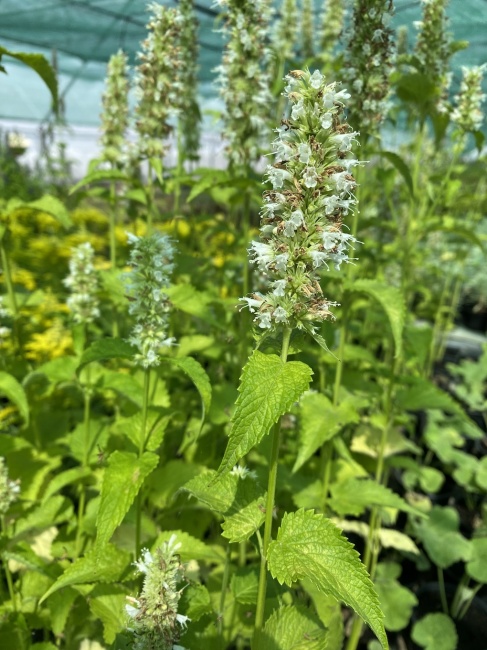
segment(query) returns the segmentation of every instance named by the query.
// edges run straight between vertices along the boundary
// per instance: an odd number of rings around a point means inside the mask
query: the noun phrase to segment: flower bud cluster
[[[350,103],[348,117],[351,124],[366,134],[375,134],[386,116],[389,104],[390,83],[389,79],[395,54],[393,38],[393,32],[390,28],[393,8],[392,0],[358,0],[355,5],[352,22],[352,28],[345,52],[344,77],[354,94]]]
[[[5,515],[10,507],[18,498],[20,491],[20,484],[18,480],[16,481],[9,479],[8,473],[8,469],[5,464],[5,459],[0,456],[0,515]]]
[[[169,278],[174,266],[172,262],[173,256],[173,247],[169,237],[160,233],[155,233],[148,237],[137,237],[128,233],[129,242],[132,247],[129,262],[133,270],[125,275],[125,285],[130,302],[129,313],[135,317],[136,323],[129,340],[131,344],[138,348],[139,352],[135,357],[135,361],[139,363],[145,368],[159,365],[160,361],[158,352],[161,347],[167,347],[173,345],[174,339],[167,337],[169,302],[164,289],[169,286]]]
[[[482,92],[482,83],[484,72],[487,66],[485,63],[483,66],[466,67],[462,66],[462,80],[459,93],[454,98],[456,105],[455,109],[451,112],[451,118],[463,131],[476,131],[481,128],[484,117],[482,109],[482,104],[487,95]]]
[[[194,0],[180,0],[179,7],[182,18],[182,24],[180,37],[181,53],[181,65],[179,71],[179,80],[181,91],[179,100],[180,110],[179,116],[181,132],[184,143],[185,158],[192,160],[197,160],[200,146],[200,125],[201,117],[197,98],[198,80],[197,76],[198,46],[198,25],[194,12]]]
[[[227,154],[231,165],[247,167],[258,160],[262,146],[268,135],[267,123],[272,104],[272,99],[269,88],[270,84],[269,76],[266,70],[269,53],[266,43],[271,10],[269,0],[249,0],[245,2],[238,0],[217,0],[218,6],[227,8],[222,32],[228,38],[221,65],[216,68],[218,75],[217,81],[226,109],[223,119],[223,136],[227,143]]]
[[[125,137],[129,122],[129,109],[128,100],[129,86],[127,57],[122,50],[112,55],[108,63],[106,82],[106,88],[102,98],[103,110],[101,117],[101,128],[102,132],[101,141],[101,159],[115,166],[121,167],[123,163],[122,157],[125,143]]]
[[[328,0],[325,5],[321,21],[320,41],[321,55],[321,59],[325,62],[331,62],[334,49],[338,41],[344,27],[345,11],[344,0]]]
[[[314,56],[314,18],[313,14],[314,6],[313,0],[302,0],[301,31],[301,53],[305,60]]]
[[[182,590],[177,587],[185,575],[177,551],[182,544],[176,542],[176,535],[172,535],[153,555],[146,549],[142,551],[142,557],[135,564],[139,571],[144,574],[144,579],[142,591],[138,598],[128,598],[129,602],[126,606],[126,611],[129,617],[130,630],[134,633],[135,639],[133,650],[173,650],[181,647],[173,644],[179,640],[181,628],[185,628],[190,618],[177,613],[179,602]]]
[[[446,6],[449,0],[421,0],[423,8],[422,21],[418,21],[414,24],[418,31],[415,47],[415,54],[419,60],[424,74],[433,82],[437,92],[436,108],[441,113],[448,112],[448,92],[452,76],[449,70],[449,62],[451,54],[451,35],[448,31],[448,19],[446,15]]]
[[[93,264],[94,256],[94,250],[91,244],[87,242],[72,249],[72,255],[69,265],[70,274],[63,280],[64,285],[70,290],[71,295],[67,300],[67,305],[71,311],[75,322],[79,324],[86,324],[91,323],[100,315],[99,304],[97,293],[99,288],[97,275]]]
[[[251,245],[252,261],[268,279],[270,290],[264,295],[259,293],[240,299],[246,302],[259,328],[272,329],[282,326],[304,329],[313,334],[312,322],[333,318],[330,307],[337,304],[324,298],[319,282],[319,272],[332,266],[338,271],[343,263],[350,263],[354,258],[349,257],[350,250],[357,241],[352,235],[343,231],[343,219],[355,209],[356,201],[354,194],[356,183],[350,172],[359,162],[349,155],[357,135],[343,119],[344,102],[351,97],[346,90],[339,90],[335,83],[327,84],[321,73],[296,70],[286,76],[286,93],[291,105],[290,118],[283,120],[274,143],[275,163],[267,167],[267,175],[273,189],[264,193],[264,205],[261,212],[261,241],[253,241]]]
[[[167,137],[171,130],[168,120],[171,113],[176,113],[179,106],[180,86],[178,79],[178,70],[181,64],[181,51],[179,40],[182,23],[181,13],[177,9],[169,8],[154,2],[147,6],[152,15],[147,25],[148,35],[142,46],[142,50],[138,55],[140,63],[137,68],[135,93],[138,101],[135,111],[136,115],[136,129],[139,137],[135,155],[140,159],[163,157],[164,152],[163,139]]]
[[[286,60],[292,59],[295,55],[295,51],[298,38],[299,17],[297,4],[296,0],[284,0],[281,4],[280,15],[279,19],[275,21],[275,26],[272,32],[272,44],[279,58]]]

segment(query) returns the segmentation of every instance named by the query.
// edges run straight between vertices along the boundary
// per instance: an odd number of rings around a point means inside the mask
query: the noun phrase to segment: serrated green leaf
[[[477,466],[475,478],[476,482],[481,489],[487,491],[487,456],[482,457]]]
[[[166,429],[171,417],[159,408],[148,408],[145,426],[145,447],[146,451],[156,451],[162,442]],[[141,411],[128,418],[119,418],[112,428],[117,432],[123,433],[129,438],[136,448],[140,448],[140,439],[143,422],[142,412]]]
[[[191,285],[187,284],[178,284],[166,288],[165,290],[172,304],[175,308],[198,318],[222,331],[227,327],[215,318],[209,306],[215,299],[207,292],[203,291],[199,291]]]
[[[63,357],[57,358],[43,364],[36,369],[36,372],[44,374],[48,378],[50,382],[54,384],[62,382],[72,381],[76,379],[76,369],[79,363],[79,359],[75,357],[67,356]]]
[[[420,551],[412,539],[402,532],[393,529],[383,528],[379,528],[378,535],[381,546],[385,548],[392,548],[407,553],[411,553],[416,555],[420,555]],[[369,538],[370,532],[369,526],[366,522],[349,520],[336,518],[332,518],[332,522],[341,530],[347,532],[351,532],[361,536],[366,540]]]
[[[470,543],[471,545],[471,556],[466,566],[466,573],[473,579],[480,583],[487,583],[487,538],[483,537],[484,538],[473,538]]]
[[[99,584],[90,592],[89,599],[89,607],[96,619],[101,621],[103,625],[103,635],[104,641],[108,644],[112,644],[117,634],[127,627],[127,617],[125,611],[126,597],[129,593],[127,589],[119,585],[109,585]]]
[[[175,534],[177,541],[181,546],[178,550],[178,554],[183,562],[194,560],[203,561],[211,563],[221,563],[225,558],[225,552],[221,546],[209,546],[202,541],[181,530],[165,531],[159,535],[151,550],[155,552],[163,543],[168,541]]]
[[[402,353],[402,347],[403,331],[405,319],[405,305],[404,298],[400,290],[394,287],[375,280],[364,279],[355,281],[346,284],[346,291],[364,293],[372,297],[380,304],[388,318],[394,342],[395,350],[395,358],[400,357]]]
[[[91,183],[98,182],[119,181],[130,182],[130,178],[124,173],[115,169],[108,170],[98,170],[88,174],[71,188],[69,194],[71,195],[81,188]]]
[[[29,423],[29,404],[24,389],[14,376],[4,371],[0,371],[0,395],[6,396],[18,409],[20,414],[27,424]]]
[[[239,391],[240,395],[237,400],[227,447],[218,471],[218,476],[231,470],[236,463],[260,442],[280,416],[287,412],[295,401],[308,389],[312,371],[306,364],[296,361],[284,362],[276,355],[265,355],[257,350],[252,355],[243,370]]]
[[[110,455],[104,474],[101,492],[101,500],[96,523],[98,533],[97,538],[97,547],[103,547],[109,541],[113,533],[125,516],[142,486],[145,479],[155,468],[159,461],[159,456],[151,452],[146,452],[140,457],[128,452],[115,451]]]
[[[53,100],[53,109],[56,114],[58,107],[58,85],[56,73],[54,69],[43,54],[36,53],[14,52],[0,46],[0,62],[3,55],[7,55],[22,62],[36,72],[46,85],[50,92]]]
[[[321,514],[316,514],[312,511],[299,510],[294,513],[285,513],[277,537],[269,546],[267,558],[270,573],[281,583],[290,586],[298,580],[307,578],[321,590],[350,606],[372,629],[386,650],[388,647],[379,600],[365,567],[361,562],[358,554],[335,526]]]
[[[61,495],[57,495],[49,499],[35,508],[25,516],[17,521],[15,531],[15,538],[19,538],[24,537],[26,533],[38,532],[64,521],[69,521],[73,515],[73,507],[70,501]]]
[[[80,594],[74,589],[70,587],[66,587],[61,590],[54,593],[50,596],[47,606],[50,613],[50,622],[52,631],[56,636],[60,636],[65,629],[67,619],[72,610],[75,601]]]
[[[68,586],[98,582],[114,582],[120,580],[130,566],[131,558],[130,554],[110,544],[103,546],[102,552],[98,553],[96,548],[91,549],[86,555],[78,559],[66,569],[63,573],[48,590],[40,600],[40,604],[52,594],[61,589]]]
[[[395,563],[379,563],[377,566],[377,572],[374,584],[378,594],[382,610],[385,616],[384,623],[386,630],[395,632],[404,629],[408,624],[414,607],[417,605],[418,601],[413,592],[401,585],[397,579],[400,575],[401,571],[400,565]]]
[[[51,215],[66,229],[72,226],[72,220],[64,204],[54,196],[46,195],[37,200],[26,204],[25,204],[28,208],[47,213]]]
[[[208,589],[204,585],[198,584],[193,585],[191,583],[183,592],[181,602],[185,615],[189,617],[192,623],[196,622],[206,615],[214,613]]]
[[[204,471],[203,467],[188,462],[184,460],[176,459],[168,462],[163,466],[156,469],[149,477],[147,483],[147,489],[150,501],[160,509],[167,507],[175,496],[177,491],[186,483]]]
[[[257,568],[246,567],[238,570],[232,577],[231,584],[231,588],[236,601],[242,604],[247,604],[251,605],[257,603],[257,599],[259,578],[259,574]]]
[[[50,481],[42,498],[43,502],[47,501],[51,496],[55,494],[67,485],[78,481],[91,475],[92,471],[89,467],[76,467],[57,474],[51,481]]]
[[[252,646],[252,650],[326,650],[326,633],[319,621],[309,610],[304,607],[298,605],[281,607],[273,612],[266,622],[263,630],[257,633]]]
[[[423,544],[429,556],[436,565],[444,569],[461,560],[466,561],[470,560],[472,550],[470,542],[459,533],[459,516],[456,510],[450,507],[433,506],[427,519],[416,524],[416,534]]]
[[[468,417],[458,403],[453,400],[451,396],[443,391],[427,380],[417,377],[408,377],[407,380],[408,387],[399,391],[396,395],[396,404],[400,409],[413,411],[422,410],[436,409],[460,415],[464,418]]]
[[[223,531],[222,535],[232,542],[238,542],[245,541],[258,529],[265,519],[265,494],[256,481],[250,476],[243,478],[230,473],[225,475],[215,482],[216,472],[210,471],[196,477],[183,486],[182,490],[189,492],[213,511],[223,516],[224,520],[222,527]]]
[[[323,394],[309,392],[302,397],[300,404],[300,417],[301,423],[299,431],[299,445],[298,454],[293,469],[294,473],[327,441],[334,437],[341,429],[345,425],[352,422],[358,422],[359,418],[354,402],[354,397],[347,397],[343,402],[336,406]]]
[[[107,338],[98,340],[92,343],[90,347],[86,349],[82,355],[76,370],[78,377],[84,366],[92,362],[118,358],[125,359],[132,359],[136,352],[134,347],[124,340],[119,338]]]
[[[319,590],[309,579],[301,581],[302,586],[310,596],[313,602],[314,607],[327,632],[325,646],[326,650],[342,650],[344,637],[344,628],[341,605],[334,597]]]
[[[101,379],[101,388],[109,389],[125,397],[141,408],[143,400],[143,390],[141,385],[137,379],[131,375],[114,371],[104,369],[100,379]]]
[[[445,614],[441,613],[431,613],[415,623],[413,627],[411,637],[415,643],[428,650],[457,650],[458,637],[453,620]]]
[[[211,394],[212,396],[211,384],[208,376],[201,364],[191,357],[179,357],[175,358],[164,358],[162,362],[168,362],[178,367],[192,380],[200,395],[202,404],[202,412],[201,427],[202,427],[207,413],[208,413],[211,406]]]
[[[410,192],[411,196],[414,196],[413,182],[410,170],[408,166],[404,160],[397,154],[393,152],[387,151],[376,151],[373,155],[378,155],[386,159],[393,164],[393,165],[398,171],[402,176]]]
[[[425,517],[426,515],[408,504],[405,500],[388,488],[370,479],[353,477],[344,481],[334,483],[331,487],[332,498],[330,502],[331,507],[341,516],[348,514],[358,516],[362,514],[366,508],[375,506],[382,507],[391,507],[418,516]]]

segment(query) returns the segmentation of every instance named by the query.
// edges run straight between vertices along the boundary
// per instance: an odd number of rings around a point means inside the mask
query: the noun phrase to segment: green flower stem
[[[431,340],[425,370],[425,377],[430,377],[431,375],[434,363],[438,355],[438,351],[441,347],[442,335],[444,329],[442,325],[444,318],[444,313],[446,305],[446,297],[450,294],[451,286],[450,282],[451,278],[449,274],[446,274],[444,280],[437,310],[436,311]]]
[[[82,467],[88,467],[89,463],[90,450],[91,398],[91,370],[89,364],[86,368],[86,381],[83,392],[84,398],[84,407],[83,428],[84,432],[83,449],[83,456]],[[80,496],[78,506],[77,528],[75,546],[75,557],[79,556],[81,552],[82,540],[82,528],[86,502],[86,486],[82,482],[80,490]],[[86,327],[85,325],[85,342],[87,336]]]
[[[141,457],[145,450],[146,442],[146,435],[148,408],[150,389],[150,371],[147,367],[144,372],[143,400],[142,409],[142,421],[139,442],[139,457]],[[142,487],[136,497],[136,521],[135,544],[135,557],[138,558],[140,554],[141,546],[141,529],[142,507]]]
[[[224,612],[226,596],[229,582],[231,559],[231,546],[229,542],[227,545],[221,591],[218,615],[218,634],[220,638],[220,648],[223,650],[225,646],[224,631]]]
[[[13,316],[15,320],[18,318],[18,308],[14,291],[10,267],[9,259],[4,246],[3,240],[0,239],[0,246],[1,264],[3,268],[3,272],[7,289],[8,297],[9,295],[10,306],[12,310]]]
[[[445,587],[443,569],[437,565],[437,573],[439,585],[440,597],[442,605],[443,612],[449,616],[449,609],[447,600]]]
[[[453,618],[457,618],[459,614],[462,605],[464,601],[462,599],[462,592],[468,587],[469,579],[466,573],[464,573],[457,586],[454,597],[452,602],[450,611]]]
[[[453,286],[452,297],[448,311],[448,313],[443,330],[440,336],[440,343],[436,355],[436,359],[439,360],[444,356],[446,345],[446,335],[450,330],[453,325],[455,316],[459,306],[463,281],[463,273],[460,273],[455,279]],[[464,267],[462,264],[462,272]]]
[[[267,567],[266,558],[269,545],[271,538],[274,504],[277,478],[278,460],[280,439],[281,421],[279,420],[271,430],[271,443],[272,447],[269,465],[269,470],[263,543],[261,558],[257,604],[255,626],[255,632],[263,628],[264,621],[264,615],[266,595],[267,579]],[[290,339],[292,331],[289,327],[283,330],[283,336],[281,354],[281,360],[286,363],[289,347]]]
[[[12,602],[12,608],[14,612],[17,612],[17,601],[13,583],[12,575],[8,566],[8,559],[3,558],[2,562],[3,562],[4,569],[8,590],[10,598]],[[5,521],[5,517],[3,514],[0,519],[1,525],[1,530],[4,534],[7,528]]]
[[[182,139],[182,128],[181,121],[179,119],[177,129],[177,160],[176,173],[174,179],[174,203],[173,207],[174,215],[177,216],[180,210],[181,190],[181,185],[180,181],[184,168],[184,151]]]
[[[109,224],[110,232],[110,260],[112,269],[116,269],[116,239],[115,235],[116,219],[116,191],[115,182],[111,180],[110,185],[110,220]]]
[[[470,595],[464,603],[457,615],[457,620],[461,620],[465,615],[470,607],[471,604],[478,592],[482,587],[484,583],[478,583],[474,588],[469,591],[471,591]]]

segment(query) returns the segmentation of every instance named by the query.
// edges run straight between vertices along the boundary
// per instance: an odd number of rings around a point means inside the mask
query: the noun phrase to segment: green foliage
[[[427,614],[424,618],[414,624],[412,635],[413,640],[419,645],[427,650],[456,650],[458,639],[454,623],[450,617],[442,613]]]

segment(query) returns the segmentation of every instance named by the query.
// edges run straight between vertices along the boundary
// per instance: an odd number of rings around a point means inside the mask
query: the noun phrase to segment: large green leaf
[[[29,420],[29,406],[25,392],[22,386],[13,376],[6,372],[0,371],[0,395],[6,396],[11,402],[17,406],[20,414],[28,425]]]
[[[202,415],[201,426],[203,426],[204,420],[211,406],[211,394],[212,396],[211,384],[208,376],[201,364],[191,357],[166,358],[162,358],[163,362],[168,362],[180,368],[192,381],[200,394],[202,405]]]
[[[46,85],[50,92],[53,100],[53,110],[57,113],[58,101],[58,84],[55,70],[50,64],[44,55],[36,53],[14,52],[0,46],[0,63],[3,56],[6,55],[16,59],[28,66],[37,73]]]
[[[258,529],[265,519],[265,494],[251,474],[241,479],[237,474],[227,473],[215,482],[216,472],[210,471],[195,477],[182,488],[208,507],[214,512],[223,516],[225,520],[222,525],[223,531],[222,535],[232,542],[238,542],[245,541]]]
[[[397,392],[395,401],[398,408],[411,411],[436,409],[460,415],[470,421],[470,419],[456,401],[448,394],[427,380],[419,377],[409,377],[403,381],[409,385]]]
[[[130,178],[124,173],[115,169],[108,170],[97,170],[87,175],[72,187],[70,191],[71,195],[81,188],[91,183],[119,181],[129,182]]]
[[[475,580],[481,583],[487,583],[487,537],[480,537],[471,539],[471,556],[469,561],[466,566],[466,573]]]
[[[393,152],[387,151],[377,151],[373,153],[387,159],[398,171],[402,176],[406,184],[411,195],[414,195],[413,181],[409,167],[403,159],[397,154]]]
[[[470,560],[472,551],[471,544],[459,531],[459,516],[456,510],[450,507],[434,506],[429,514],[429,518],[417,524],[416,531],[418,538],[422,541],[427,552],[432,561],[439,567],[444,569],[461,560],[466,561]]]
[[[258,633],[252,645],[252,650],[326,650],[326,632],[321,625],[319,620],[310,611],[303,606],[283,606],[275,610],[266,622],[263,630]]]
[[[355,280],[346,284],[346,290],[350,292],[357,292],[364,293],[372,297],[380,304],[388,318],[395,346],[395,356],[400,357],[402,353],[402,345],[403,331],[405,319],[405,303],[401,291],[397,288],[375,280],[363,279],[361,280]]]
[[[128,590],[122,586],[118,585],[113,585],[99,584],[90,592],[89,599],[89,606],[91,611],[97,620],[101,621],[103,625],[103,635],[104,641],[108,644],[112,644],[117,634],[127,627],[127,616],[125,610],[125,605],[127,601]]]
[[[54,196],[46,195],[37,200],[26,204],[26,207],[52,215],[65,229],[69,228],[72,224],[71,218],[64,204]]]
[[[368,574],[357,553],[336,527],[321,514],[316,514],[312,511],[299,510],[294,513],[285,513],[277,537],[269,546],[267,558],[270,573],[281,583],[290,586],[298,580],[308,578],[316,587],[348,605],[370,626],[385,648],[389,648],[378,597]]]
[[[218,329],[223,331],[227,328],[220,320],[216,319],[212,311],[209,306],[215,299],[212,295],[207,292],[198,290],[190,284],[178,284],[166,288],[165,290],[172,304],[175,308],[198,318]]]
[[[408,625],[413,609],[419,602],[413,592],[401,585],[398,579],[401,573],[401,567],[398,563],[389,562],[387,563],[378,563],[376,577],[374,582],[385,618],[384,622],[386,630],[395,632],[403,629]]]
[[[413,627],[411,637],[415,643],[427,650],[456,650],[458,647],[458,636],[456,631],[455,624],[451,618],[445,614],[441,613],[431,613],[415,623]]]
[[[365,478],[357,478],[353,477],[343,481],[334,483],[331,487],[332,498],[330,502],[331,507],[340,515],[351,515],[358,516],[362,514],[366,508],[375,506],[382,507],[391,507],[418,516],[425,517],[426,515],[408,504],[404,499],[385,486],[380,484],[373,480]]]
[[[119,338],[107,338],[97,340],[88,348],[83,353],[76,371],[78,375],[86,364],[96,361],[118,358],[131,359],[135,355],[136,351],[134,347],[124,340]]]
[[[300,409],[301,421],[298,454],[293,468],[293,472],[297,471],[324,443],[334,437],[341,429],[346,424],[359,421],[359,416],[355,404],[355,398],[351,396],[336,406],[323,394],[311,392],[303,396],[300,403]]]
[[[110,455],[103,479],[101,494],[101,500],[96,523],[98,533],[97,540],[98,547],[103,547],[109,540],[115,530],[122,521],[138,493],[145,479],[155,468],[159,461],[159,456],[151,452],[146,452],[140,457],[128,452],[121,452],[117,450]]]
[[[79,466],[69,469],[58,474],[50,481],[43,496],[43,502],[47,501],[51,496],[55,494],[67,485],[81,480],[91,475],[91,468]]]
[[[123,575],[130,565],[131,554],[107,543],[103,548],[103,553],[98,553],[96,548],[91,549],[86,555],[78,559],[70,565],[48,590],[40,600],[40,604],[53,593],[67,586],[97,582],[114,582],[120,580]]]
[[[307,365],[296,361],[284,362],[276,355],[266,355],[257,350],[250,358],[243,370],[235,411],[233,415],[229,441],[218,472],[219,476],[228,471],[260,441],[269,431],[272,425],[276,423],[281,415],[287,412],[296,400],[308,389],[312,371]]]

